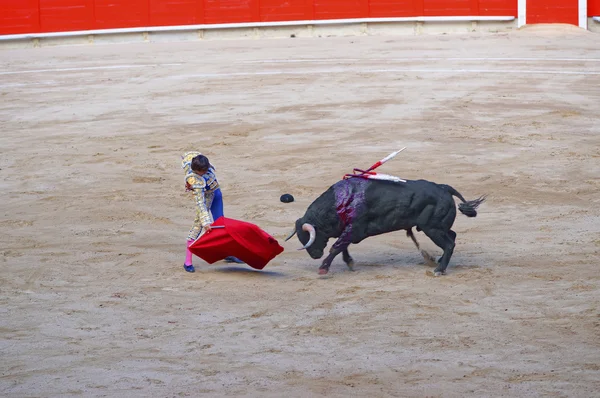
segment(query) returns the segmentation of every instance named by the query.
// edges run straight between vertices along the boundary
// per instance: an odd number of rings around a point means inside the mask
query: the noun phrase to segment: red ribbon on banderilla
[[[388,161],[392,159],[407,147],[403,147],[403,148],[390,154],[374,164],[366,170],[356,169],[358,168],[353,169],[353,174],[345,174],[343,178],[344,179],[355,177],[368,179],[372,179],[385,180],[397,182],[406,182],[406,180],[401,179],[397,177],[385,174],[377,173],[373,171]]]

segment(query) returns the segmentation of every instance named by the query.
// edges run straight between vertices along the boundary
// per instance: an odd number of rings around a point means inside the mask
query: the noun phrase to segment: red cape
[[[207,263],[212,264],[217,261],[222,260],[228,256],[234,256],[240,259],[250,266],[256,269],[263,269],[269,261],[284,251],[284,248],[280,246],[277,240],[254,224],[224,217],[220,217],[211,226],[215,227],[220,226],[224,226],[224,228],[214,228],[209,233],[205,233],[193,243],[189,248],[192,253],[206,261]]]

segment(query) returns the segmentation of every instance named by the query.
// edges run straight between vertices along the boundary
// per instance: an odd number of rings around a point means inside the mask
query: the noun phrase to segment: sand
[[[199,396],[296,397],[490,397],[513,396],[592,397],[600,390],[600,36],[578,30],[542,27],[501,34],[210,41],[58,47],[0,51],[0,304],[0,395],[15,397],[162,397]],[[446,276],[434,278],[410,240],[401,232],[375,237],[349,248],[357,264],[353,273],[337,257],[327,278],[316,275],[320,263],[299,250],[298,239],[283,242],[295,221],[318,195],[355,167],[366,167],[404,145],[408,148],[379,171],[411,179],[423,178],[452,185],[469,199],[489,194],[477,218],[456,217],[457,245]],[[196,273],[183,272],[185,238],[193,220],[193,200],[184,188],[179,155],[188,150],[200,150],[214,162],[223,189],[226,216],[255,223],[278,239],[286,249],[262,271],[221,262],[210,265],[195,257]],[[427,250],[439,256],[442,251],[421,233],[416,236]],[[280,203],[282,193],[294,194],[295,203]]]

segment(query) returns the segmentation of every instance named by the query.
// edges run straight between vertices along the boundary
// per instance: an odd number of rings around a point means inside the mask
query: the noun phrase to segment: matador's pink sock
[[[187,242],[186,257],[184,265],[192,265],[192,253],[189,249],[189,246],[195,241],[193,240],[188,240]]]

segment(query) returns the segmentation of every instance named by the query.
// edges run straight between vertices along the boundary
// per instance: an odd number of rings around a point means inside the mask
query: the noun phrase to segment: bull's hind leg
[[[451,230],[449,230],[448,233],[449,236],[453,242],[455,242],[457,234],[455,234],[457,233]]]
[[[455,232],[451,230],[449,230],[447,236],[448,234],[448,238],[454,243],[455,243],[456,237],[457,236]],[[438,259],[437,263],[441,263],[443,256]],[[434,264],[435,266],[435,263]]]
[[[426,251],[423,249],[421,249],[419,244],[416,238],[413,233],[412,228],[410,228],[405,231],[407,231],[407,235],[414,243],[417,248],[420,252],[424,259],[426,263],[427,264],[431,266],[436,266],[435,259],[435,258]]]
[[[439,261],[439,264],[434,271],[434,275],[438,276],[444,274],[448,265],[453,252],[455,246],[454,239],[452,239],[452,235],[446,231],[438,229],[424,229],[423,232],[438,246],[443,250],[443,254]],[[455,237],[455,233],[453,236]]]

